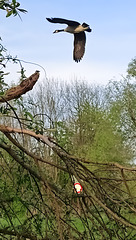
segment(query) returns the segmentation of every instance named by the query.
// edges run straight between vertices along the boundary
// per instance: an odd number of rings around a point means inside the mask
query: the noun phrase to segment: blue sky
[[[91,83],[106,84],[110,79],[120,80],[122,75],[126,75],[127,64],[136,56],[136,0],[75,0],[40,0],[36,1],[20,0],[21,7],[27,10],[28,14],[21,14],[22,21],[17,17],[5,18],[5,12],[0,12],[0,30],[3,43],[10,54],[26,61],[34,62],[43,66],[46,71],[47,77],[69,81],[75,79],[85,80]],[[87,37],[86,50],[84,57],[80,63],[75,63],[73,60],[73,35],[66,33],[53,34],[53,30],[65,27],[67,25],[53,24],[46,21],[46,17],[59,17],[88,23],[92,29],[92,33],[86,33]],[[26,76],[32,73],[37,69],[41,71],[41,80],[44,76],[43,70],[36,66],[29,64],[25,64],[26,72]],[[11,80],[14,80],[19,76],[14,73],[19,69],[17,65],[13,66],[9,65],[7,70],[11,71],[12,68]]]

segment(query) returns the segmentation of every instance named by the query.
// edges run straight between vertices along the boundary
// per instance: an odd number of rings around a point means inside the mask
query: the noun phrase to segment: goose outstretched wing
[[[85,48],[86,38],[85,32],[81,32],[79,33],[75,33],[74,36],[74,46],[73,55],[73,59],[77,62],[79,62],[82,58],[85,52]]]
[[[69,20],[61,18],[46,18],[49,22],[54,23],[66,24],[70,26],[76,26],[80,25],[80,23],[76,21]]]

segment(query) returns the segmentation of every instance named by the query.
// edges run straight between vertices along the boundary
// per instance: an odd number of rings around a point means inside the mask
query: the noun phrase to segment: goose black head
[[[62,30],[56,30],[52,33],[56,33],[64,31],[64,29],[60,29]]]

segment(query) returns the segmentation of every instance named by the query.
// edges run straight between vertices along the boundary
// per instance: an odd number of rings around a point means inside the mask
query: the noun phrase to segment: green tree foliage
[[[16,16],[16,15],[20,16],[19,13],[20,12],[26,13],[27,11],[23,9],[20,8],[20,3],[15,0],[10,1],[8,0],[1,0],[0,3],[0,9],[5,11],[7,12],[6,17],[10,17],[11,15]]]
[[[131,78],[129,77],[128,77],[119,82],[114,82],[109,85],[109,90],[111,90],[109,96],[111,107],[111,113],[113,114],[113,111],[116,112],[115,118],[114,119],[114,115],[112,115],[112,119],[116,124],[116,126],[119,132],[121,132],[121,133],[123,137],[123,141],[127,147],[128,145],[131,147],[131,151],[134,152],[134,157],[135,155],[135,139],[136,121],[136,117],[135,119],[136,111],[136,87],[135,80],[133,83]],[[117,119],[117,115],[118,117],[118,122]]]
[[[128,67],[128,71],[127,69],[129,75],[133,77],[136,77],[136,58],[132,59],[133,60],[129,63]]]
[[[2,36],[0,36],[0,94],[2,95],[4,92],[8,87],[4,80],[4,76],[10,73],[5,72],[5,68],[8,63],[8,62],[12,61],[12,63],[19,63],[21,68],[20,72],[21,74],[21,80],[24,79],[25,75],[24,74],[24,68],[22,66],[21,62],[16,58],[12,57],[12,56],[7,54],[7,48],[6,50],[2,43]],[[10,1],[8,0],[1,0],[0,3],[0,10],[4,10],[6,13],[6,17],[10,17],[11,15],[16,16],[18,15],[20,18],[19,12],[26,13],[27,11],[23,9],[19,8],[20,7],[20,3],[15,0]]]

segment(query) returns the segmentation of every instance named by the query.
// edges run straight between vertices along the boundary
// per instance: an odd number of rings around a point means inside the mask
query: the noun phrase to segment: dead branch
[[[39,180],[39,181],[43,182],[45,186],[51,189],[53,190],[51,191],[57,191],[55,192],[60,193],[60,191],[53,183],[49,182],[45,175],[43,176],[39,173],[32,169],[32,167],[27,164],[23,161],[22,160],[15,152],[11,147],[12,146],[7,145],[3,143],[0,143],[0,148],[2,148],[17,162],[25,169],[33,176]]]
[[[3,103],[1,102],[6,102],[10,100],[19,98],[22,95],[31,90],[32,90],[33,87],[37,81],[39,77],[39,71],[37,71],[29,77],[22,81],[18,86],[14,87],[11,88],[7,90],[4,94],[5,95],[0,96],[0,102]]]
[[[77,161],[81,162],[88,163],[95,165],[102,165],[108,167],[112,167],[115,171],[115,169],[122,170],[122,169],[128,171],[135,172],[136,170],[136,168],[134,167],[129,167],[123,166],[118,163],[114,162],[116,163],[111,162],[107,163],[103,163],[95,162],[84,161],[81,159],[75,157],[71,155],[61,148],[56,142],[51,140],[50,137],[44,135],[38,134],[30,130],[26,129],[22,129],[9,127],[4,125],[0,125],[0,131],[4,133],[4,134],[9,133],[14,133],[25,134],[35,138],[35,139],[39,140],[48,146],[52,149],[60,156],[70,158]]]
[[[67,167],[69,173],[75,176],[78,181],[79,182],[80,182],[82,178],[82,174],[86,175],[85,176],[83,183],[82,181],[82,186],[84,190],[85,195],[87,196],[90,202],[99,206],[113,219],[117,222],[125,226],[136,230],[136,225],[118,214],[118,213],[110,208],[107,203],[103,198],[106,190],[104,190],[103,186],[103,182],[100,181],[99,177],[94,181],[95,174],[88,169],[76,158],[75,158],[66,152],[57,144],[53,141],[52,141],[46,136],[39,134],[37,134],[31,131],[26,129],[22,129],[14,128],[2,125],[0,125],[0,131],[7,135],[6,133],[10,134],[13,133],[25,134],[35,138],[39,141],[39,140],[51,148],[65,163]],[[119,170],[119,172],[124,170],[129,171],[136,171],[136,168],[124,167],[117,163],[109,163],[105,164],[105,162],[103,165],[107,166],[107,170],[109,166],[110,167],[114,168]],[[8,147],[4,144],[0,144],[0,146],[6,150],[14,159],[22,165],[22,161],[15,156],[12,149]],[[24,167],[30,172],[37,178],[41,181],[43,181],[42,177],[41,176],[37,176],[25,163],[23,163]],[[119,194],[117,197],[116,192],[115,191],[113,200],[116,201],[116,196],[118,201],[121,197]],[[109,202],[114,202],[110,198],[112,197],[108,197]],[[50,184],[50,189],[53,189],[51,185]],[[122,202],[127,203],[123,199]],[[46,179],[46,185],[48,181]],[[126,185],[126,180],[125,182],[125,187]],[[132,211],[132,207],[130,205],[131,209]],[[133,200],[130,197],[131,201]],[[99,191],[99,195],[98,197],[98,193]],[[106,197],[109,195],[105,195]],[[114,188],[113,191],[114,193]]]
[[[48,161],[42,158],[38,155],[34,154],[33,153],[29,151],[20,144],[8,133],[4,133],[7,138],[16,146],[22,151],[32,158],[36,160],[52,166],[64,171],[67,172],[67,169],[57,164],[53,163],[50,161]]]
[[[48,137],[46,136],[44,136],[40,134],[36,134],[35,132],[25,129],[21,129],[9,127],[4,125],[0,125],[0,131],[4,133],[16,133],[25,134],[30,136],[36,138],[36,139],[41,141],[47,145],[52,148],[54,145],[54,143],[50,141]]]
[[[0,143],[0,148],[2,148],[9,153],[10,156],[14,158],[12,159],[16,159],[14,160],[19,163],[24,169],[28,170],[31,174],[32,175],[34,176],[39,180],[44,182],[46,180],[42,178],[39,174],[32,170],[34,169],[30,168],[32,167],[30,166],[22,161],[22,160],[14,151],[11,147],[12,146],[9,146],[3,143]]]

